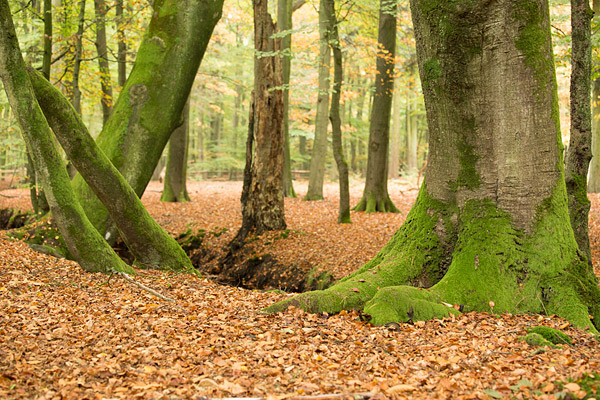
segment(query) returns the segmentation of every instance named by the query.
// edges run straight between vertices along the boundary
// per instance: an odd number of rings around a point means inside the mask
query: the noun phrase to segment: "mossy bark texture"
[[[70,160],[106,207],[111,217],[115,221],[120,234],[136,259],[136,264],[142,267],[177,270],[194,270],[191,262],[179,245],[149,214],[133,190],[96,144],[78,114],[68,101],[56,88],[33,69],[29,67],[29,76],[39,103],[50,125]]]
[[[139,49],[134,65],[109,118],[97,139],[97,144],[134,190],[138,196],[142,195],[166,144],[173,130],[181,124],[181,116],[197,71],[214,28],[221,15],[223,0],[196,1],[192,0],[155,0],[154,13]],[[116,229],[110,222],[107,211],[80,175],[76,176],[72,182],[88,216],[96,228],[103,234],[110,232],[112,238],[116,237]]]
[[[592,68],[591,55],[591,21],[593,13],[589,6],[589,0],[571,0],[572,50],[572,69],[570,89],[570,104],[571,124],[570,139],[565,170],[565,178],[567,189],[570,218],[575,237],[580,249],[592,264],[588,225],[588,216],[590,208],[590,202],[587,196],[587,180],[589,164],[592,157],[592,127],[590,95],[591,91],[591,72]]]
[[[555,314],[566,318],[575,325],[597,333],[600,323],[600,290],[597,278],[578,249],[569,219],[562,159],[554,67],[552,53],[547,2],[536,0],[500,0],[493,2],[411,0],[421,79],[423,83],[430,138],[428,173],[415,204],[403,225],[376,257],[360,269],[327,290],[306,293],[268,307],[265,311],[276,312],[292,305],[311,311],[337,312],[343,309],[363,309],[378,326],[393,321],[411,321],[438,318],[465,311]]]
[[[97,232],[86,217],[82,208],[76,199],[65,166],[52,137],[52,133],[37,102],[20,50],[11,16],[11,12],[7,0],[0,0],[0,74],[12,109],[18,119],[27,148],[33,160],[37,174],[43,187],[54,218],[60,230],[66,245],[73,256],[86,271],[95,272],[109,272],[113,270],[121,272],[132,272],[132,269],[123,262]]]
[[[353,209],[357,211],[376,212],[399,212],[389,197],[387,186],[388,172],[388,156],[390,129],[390,121],[392,104],[396,39],[396,18],[397,2],[393,0],[380,0],[377,65],[377,71],[375,79],[375,91],[371,113],[366,180],[363,196],[359,203]]]

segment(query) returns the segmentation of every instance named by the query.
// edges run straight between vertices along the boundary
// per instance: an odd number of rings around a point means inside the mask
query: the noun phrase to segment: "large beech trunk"
[[[91,272],[132,271],[115,253],[89,222],[75,196],[70,184],[70,180],[62,159],[52,137],[52,133],[37,102],[16,37],[10,9],[6,0],[0,0],[0,74],[12,109],[18,119],[27,148],[35,166],[36,173],[45,192],[51,211],[66,244],[71,253],[84,269]]]
[[[427,175],[416,202],[402,227],[376,257],[356,272],[325,291],[309,292],[269,307],[267,311],[278,311],[291,304],[312,311],[336,312],[345,309],[364,309],[375,325],[395,321],[424,320],[460,312],[452,306],[469,311],[558,314],[573,324],[596,332],[600,324],[600,291],[597,278],[578,249],[569,220],[563,168],[558,106],[550,33],[548,4],[546,0],[499,0],[490,2],[411,0],[420,74],[424,92],[429,129],[430,146]]]
[[[397,4],[395,0],[380,0],[377,66],[377,73],[375,79],[375,91],[370,118],[369,139],[366,180],[362,199],[353,209],[357,211],[376,212],[399,212],[390,199],[387,188],[388,170],[388,158],[390,123],[392,104],[396,39],[396,16]]]
[[[151,177],[155,167],[172,132],[181,122],[181,114],[190,92],[192,84],[215,25],[221,16],[223,0],[194,1],[190,0],[155,0],[154,13],[139,50],[132,70],[110,116],[96,142],[134,190],[138,196],[142,195]],[[116,227],[112,224],[105,208],[82,178],[79,174],[72,181],[88,217],[102,234],[110,233],[110,238],[116,238]]]

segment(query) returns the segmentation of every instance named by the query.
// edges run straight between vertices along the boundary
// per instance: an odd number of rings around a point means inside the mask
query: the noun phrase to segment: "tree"
[[[306,293],[267,308],[271,313],[292,305],[311,311],[335,312],[344,309],[364,309],[375,325],[394,321],[424,320],[467,311],[556,314],[567,319],[575,326],[588,328],[595,333],[600,326],[600,291],[597,278],[578,249],[569,220],[563,165],[558,105],[550,32],[548,2],[544,0],[501,0],[490,2],[411,0],[420,76],[424,93],[429,132],[428,174],[407,220],[376,257],[360,269],[327,290]]]
[[[390,125],[394,78],[395,49],[396,45],[396,16],[397,4],[396,0],[380,0],[377,66],[377,72],[375,80],[375,91],[370,121],[368,154],[366,180],[362,199],[353,210],[371,212],[399,212],[390,199],[387,188],[388,168],[388,156]]]
[[[571,129],[565,171],[565,178],[569,203],[569,210],[571,223],[579,248],[587,256],[590,266],[592,261],[588,229],[588,218],[590,203],[587,197],[587,178],[590,159],[592,158],[591,99],[591,21],[593,13],[589,6],[589,0],[571,0],[572,50],[571,61],[572,65],[570,96]]]
[[[267,0],[253,0],[254,18],[254,40],[256,54],[254,60],[254,88],[252,92],[249,120],[248,136],[246,146],[246,162],[241,200],[242,206],[242,226],[232,242],[232,248],[241,247],[249,232],[253,230],[258,234],[271,230],[282,230],[286,228],[284,209],[283,186],[283,149],[284,145],[283,124],[283,93],[282,88],[281,39],[271,37],[278,30],[267,10]]]
[[[168,152],[166,166],[163,191],[160,200],[168,202],[186,202],[190,200],[186,184],[187,172],[189,125],[190,104],[188,100],[183,112],[183,119],[182,123],[172,134],[169,140]]]
[[[335,161],[338,169],[340,193],[338,223],[350,223],[349,189],[348,166],[345,160],[344,155],[342,140],[340,109],[340,101],[343,82],[343,65],[341,45],[339,36],[337,19],[334,0],[327,0],[326,3],[327,8],[329,25],[328,29],[331,33],[331,38],[330,45],[333,53],[334,67],[334,77],[330,111],[330,119],[332,127],[332,148]]]
[[[326,0],[320,0],[319,7],[319,46],[318,69],[318,88],[317,107],[315,126],[315,130],[312,153],[310,163],[309,181],[308,186],[307,193],[303,200],[323,200],[323,185],[325,169],[325,164],[327,152],[327,139],[330,83],[329,78],[330,61],[331,57],[329,43],[330,40],[329,21],[330,16],[327,10]]]
[[[87,219],[70,186],[70,180],[62,159],[53,141],[51,131],[37,102],[20,50],[7,0],[0,0],[0,75],[12,109],[19,121],[23,136],[48,200],[54,218],[60,229],[68,249],[84,269],[91,272],[130,272],[133,270],[121,260],[93,227]]]
[[[214,28],[221,15],[223,0],[214,0],[198,2],[155,0],[153,15],[137,54],[135,63],[106,123],[96,141],[98,145],[138,195],[142,195],[166,144],[173,130],[180,125],[181,114],[190,92],[192,84]],[[108,212],[80,175],[73,178],[74,189],[89,219],[102,235],[112,241],[118,237],[116,228],[108,216]]]
[[[596,76],[593,80],[592,96],[591,100],[592,108],[592,152],[593,158],[591,159],[589,175],[588,192],[592,193],[596,193],[600,192],[600,78]],[[600,14],[600,0],[593,0],[593,9],[596,16]]]

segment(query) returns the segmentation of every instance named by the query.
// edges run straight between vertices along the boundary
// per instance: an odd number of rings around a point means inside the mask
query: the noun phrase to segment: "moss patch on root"
[[[559,330],[544,326],[539,326],[527,329],[528,334],[537,334],[541,336],[546,340],[554,344],[565,344],[572,345],[572,341],[570,337],[564,333]]]

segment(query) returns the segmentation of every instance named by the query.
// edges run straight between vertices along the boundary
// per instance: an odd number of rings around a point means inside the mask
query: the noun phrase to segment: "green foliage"
[[[558,330],[549,327],[543,326],[538,326],[531,328],[527,329],[527,332],[531,334],[537,334],[541,336],[546,340],[554,344],[565,344],[572,345],[572,341],[570,337],[562,332]]]

